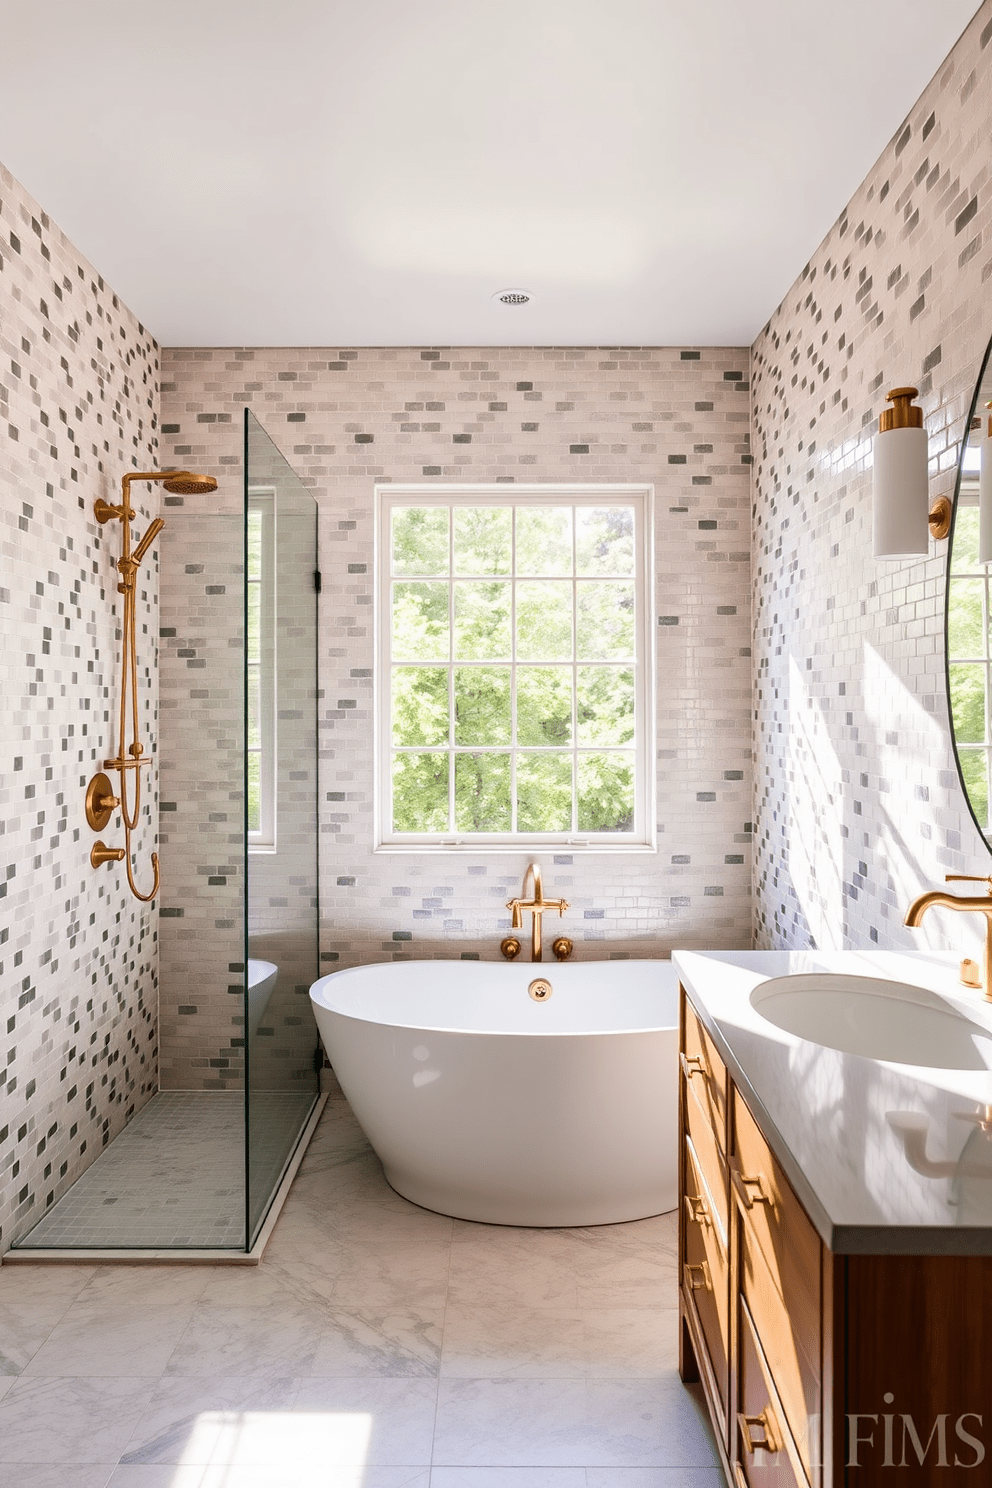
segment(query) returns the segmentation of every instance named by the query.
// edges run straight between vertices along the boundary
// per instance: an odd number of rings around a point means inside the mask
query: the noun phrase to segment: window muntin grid
[[[626,486],[580,490],[463,488],[458,492],[403,488],[379,491],[379,589],[380,673],[377,758],[380,775],[378,846],[571,842],[577,846],[653,848],[653,782],[649,775],[652,710],[651,631],[647,615],[650,488]]]

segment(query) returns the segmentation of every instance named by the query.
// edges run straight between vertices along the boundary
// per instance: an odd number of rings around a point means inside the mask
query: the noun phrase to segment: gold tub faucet
[[[986,896],[959,896],[944,890],[934,890],[921,894],[910,904],[903,923],[912,929],[919,926],[926,911],[934,905],[962,912],[979,912],[986,916],[986,932],[981,981],[986,1000],[992,1001],[992,876],[946,875],[945,882],[958,881],[986,883]]]
[[[562,899],[550,900],[544,898],[540,867],[536,862],[530,864],[525,873],[520,897],[509,900],[506,907],[512,912],[511,927],[514,931],[522,929],[524,910],[532,914],[532,937],[531,960],[539,963],[542,958],[542,915],[549,910],[558,910],[560,918],[569,907],[568,901]],[[566,937],[561,937],[553,943],[557,959],[564,959],[571,952],[571,944]],[[519,953],[519,942],[513,937],[507,937],[500,948],[509,959]],[[529,884],[532,897],[527,898]],[[517,947],[511,951],[507,948],[511,945]]]

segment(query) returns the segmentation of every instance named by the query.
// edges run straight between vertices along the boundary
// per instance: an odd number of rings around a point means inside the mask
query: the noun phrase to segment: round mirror
[[[992,849],[992,825],[989,812],[992,795],[992,571],[992,564],[979,563],[979,489],[983,439],[992,410],[985,407],[992,402],[992,342],[982,365],[961,450],[948,553],[945,626],[945,653],[950,724],[961,783],[973,817],[988,846]],[[985,458],[992,459],[992,445],[985,445]]]

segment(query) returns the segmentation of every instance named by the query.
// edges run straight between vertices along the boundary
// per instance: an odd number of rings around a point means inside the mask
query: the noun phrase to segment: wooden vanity
[[[780,1488],[874,1488],[903,1482],[915,1488],[992,1480],[992,1256],[977,1254],[835,1254],[821,1239],[683,985],[681,993],[680,1082],[680,1373],[685,1382],[701,1381],[728,1484]]]

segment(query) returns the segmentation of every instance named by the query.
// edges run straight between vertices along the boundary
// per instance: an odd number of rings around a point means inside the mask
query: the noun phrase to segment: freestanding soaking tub
[[[427,961],[367,965],[325,976],[311,987],[319,1032],[345,1094],[396,1192],[425,1208],[468,1220],[534,1227],[593,1225],[637,1219],[673,1208],[677,1202],[677,980],[670,961],[633,960],[558,964]],[[527,989],[543,978],[551,993],[535,999]]]

